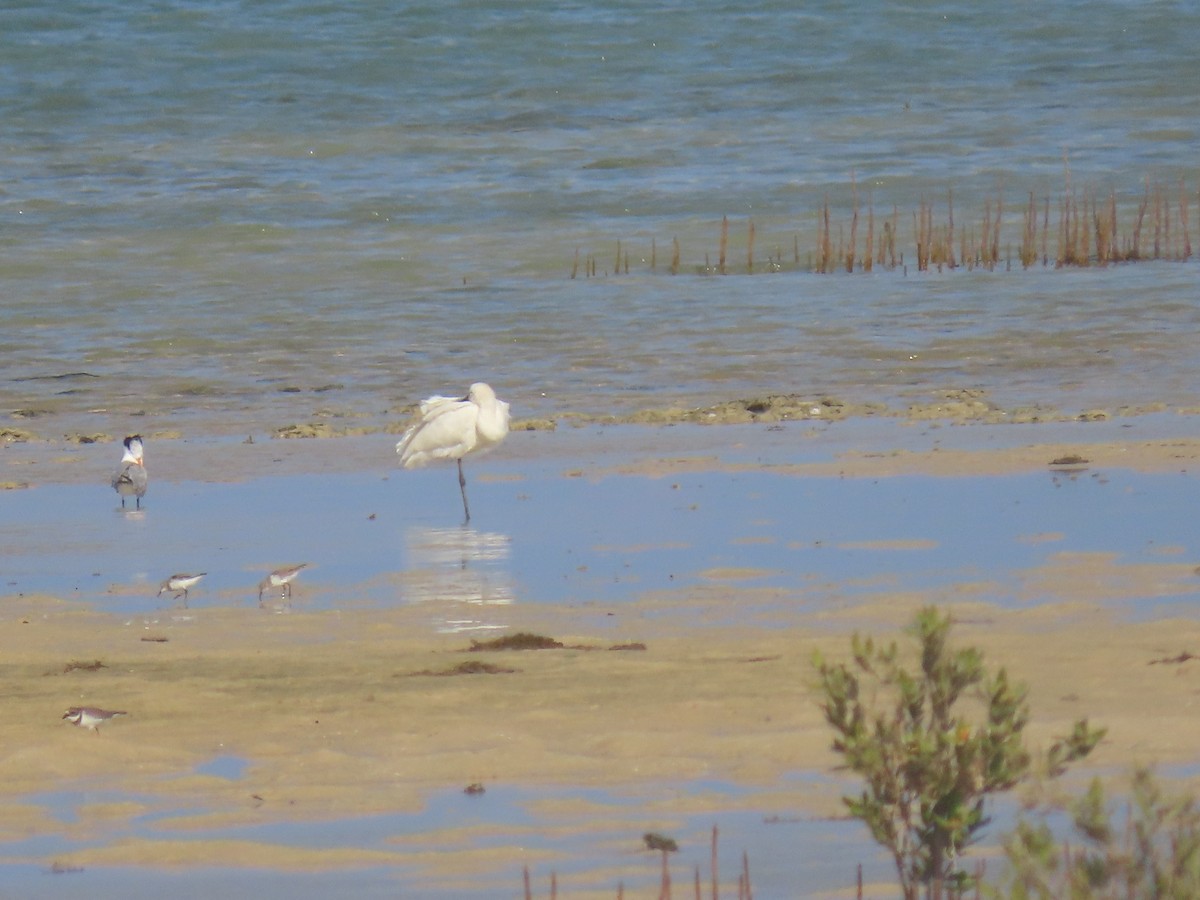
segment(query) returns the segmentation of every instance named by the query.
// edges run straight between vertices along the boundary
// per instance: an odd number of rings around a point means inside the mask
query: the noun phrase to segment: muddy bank
[[[646,474],[738,468],[803,476],[877,477],[897,474],[986,475],[1054,469],[1118,467],[1147,472],[1187,471],[1200,454],[1200,442],[1193,415],[1167,412],[1016,423],[998,412],[978,420],[844,414],[840,407],[813,405],[820,415],[801,420],[806,403],[774,400],[729,403],[718,411],[662,411],[603,421],[565,414],[557,420],[517,420],[509,438],[486,459],[560,464],[569,475]],[[262,434],[235,438],[146,430],[147,466],[153,480],[239,481],[264,475],[296,475],[362,471],[396,471],[394,446],[406,420],[385,429],[338,429],[326,425],[289,427],[281,432],[296,439]],[[23,489],[41,484],[106,483],[121,453],[117,436],[100,434],[49,439],[27,432],[0,442],[0,491]],[[471,461],[479,477],[488,477],[489,462]]]
[[[615,415],[566,409],[551,416],[522,416],[519,402],[514,411],[513,431],[548,431],[556,428],[598,425],[736,425],[799,422],[836,422],[859,419],[884,419],[907,423],[976,424],[1016,424],[1121,421],[1165,413],[1197,415],[1200,407],[1170,405],[1164,402],[1069,411],[1047,404],[1008,408],[993,401],[985,390],[961,389],[937,392],[928,399],[901,406],[878,402],[856,402],[825,394],[775,393],[718,401],[710,405],[653,407]],[[265,423],[244,433],[245,440],[330,438],[402,434],[417,406],[412,404],[387,410],[382,415],[349,409],[315,408],[310,417],[288,422]],[[118,442],[125,434],[83,426],[78,417],[64,417],[49,411],[17,410],[9,414],[9,425],[0,424],[0,445],[29,442],[59,442],[69,445]],[[126,430],[139,431],[158,442],[202,435],[236,437],[222,417],[190,421],[186,432],[174,424],[170,413],[139,410],[135,417],[126,417]],[[111,417],[106,409],[92,421],[101,426],[110,424]]]

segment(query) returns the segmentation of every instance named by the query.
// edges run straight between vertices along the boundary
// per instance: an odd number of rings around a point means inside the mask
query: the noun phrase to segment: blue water
[[[465,630],[504,627],[512,604],[574,606],[610,612],[653,594],[688,621],[720,625],[785,611],[816,610],[899,591],[946,592],[962,584],[986,586],[982,597],[1007,606],[1064,600],[1055,593],[1031,596],[1032,572],[1064,553],[1111,554],[1117,565],[1185,562],[1198,554],[1191,519],[1200,498],[1200,481],[1187,472],[1153,474],[1101,469],[965,478],[902,475],[885,478],[797,477],[766,469],[681,472],[662,477],[617,475],[565,476],[560,463],[495,457],[468,467],[474,518],[465,527],[453,466],[399,472],[379,466],[375,471],[256,478],[234,483],[156,480],[142,510],[123,509],[107,485],[46,485],[6,494],[0,526],[5,594],[47,593],[125,615],[182,614],[182,601],[155,595],[164,578],[176,571],[209,573],[190,593],[189,610],[256,604],[258,582],[274,567],[309,562],[294,586],[291,606],[267,590],[269,609],[377,608],[422,603],[432,629]],[[1153,590],[1112,601],[1127,615],[1149,615],[1159,604],[1193,602],[1200,582],[1156,579]],[[710,610],[699,620],[686,610],[712,585],[738,586],[739,601]],[[504,455],[521,457],[522,433],[506,442]]]
[[[598,416],[786,391],[904,407],[970,387],[1002,406],[1077,412],[1097,407],[1198,407],[1200,299],[1195,259],[1087,269],[1012,268],[1029,193],[1049,207],[1051,257],[1061,196],[1115,198],[1127,234],[1148,183],[1171,203],[1161,255],[1172,258],[1200,239],[1196,174],[1200,6],[1190,3],[925,4],[813,2],[541,4],[179,0],[65,0],[0,9],[0,425],[54,439],[76,432],[257,436],[298,421],[381,429],[417,398],[488,379],[520,417],[578,411]],[[153,594],[167,573],[206,569],[191,608],[256,603],[256,582],[271,567],[309,560],[292,602],[305,608],[427,603],[431,628],[493,628],[512,603],[580,604],[608,611],[648,591],[678,602],[681,614],[720,569],[756,569],[728,585],[778,588],[815,608],[884,591],[983,583],[996,603],[1039,603],[1020,574],[1064,551],[1116,553],[1118,562],[1194,561],[1195,481],[1187,475],[1037,474],[965,481],[922,478],[850,481],[723,473],[588,482],[522,462],[519,434],[487,469],[522,481],[472,481],[474,528],[460,527],[453,473],[372,471],[321,479],[257,478],[234,485],[172,479],[157,469],[143,514],[120,513],[106,484],[42,485],[0,498],[0,594],[46,591],[131,616],[176,608]],[[32,866],[0,876],[26,896],[396,895],[396,873],[310,874],[97,870],[51,876]],[[913,213],[925,201],[945,223],[952,191],[956,228],[978,237],[986,204],[1003,200],[999,269],[916,272]],[[881,219],[896,209],[902,266],[869,274],[812,274],[820,205],[830,203],[834,241],[848,240],[855,196]],[[1195,599],[1186,578],[1156,596],[1112,600],[1131,615]],[[728,275],[714,278],[722,216],[730,218]],[[738,620],[771,615],[770,601],[747,600]],[[755,272],[745,275],[750,221],[756,226]],[[1178,214],[1181,178],[1189,198],[1186,229]],[[597,276],[570,278],[576,254]],[[846,888],[850,871],[822,880]],[[676,238],[682,264],[668,274]]]
[[[233,434],[314,419],[378,427],[413,399],[487,378],[521,415],[622,413],[672,403],[700,404],[766,391],[826,392],[901,406],[946,389],[985,388],[1004,406],[1040,404],[1073,412],[1095,406],[1196,403],[1196,265],[1163,262],[1085,271],[915,273],[912,218],[923,199],[945,223],[951,191],[958,231],[979,233],[986,200],[1004,199],[1001,253],[1011,260],[1028,194],[1051,201],[1051,232],[1068,177],[1077,200],[1116,193],[1124,233],[1130,230],[1147,181],[1166,192],[1175,213],[1162,255],[1183,253],[1179,179],[1193,199],[1200,70],[1192,39],[1200,24],[1197,5],[1060,2],[988,12],[962,0],[938,5],[751,2],[683,4],[323,3],[67,2],[6,8],[0,30],[0,114],[4,168],[0,197],[0,416],[41,435],[157,429]],[[848,239],[853,184],[881,219],[895,208],[908,271],[818,277],[808,272],[820,204],[831,203],[836,240]],[[760,276],[697,277],[717,263],[720,219],[730,216],[730,271],[741,271],[753,218]],[[569,278],[575,253],[597,259],[597,278]],[[672,239],[681,242],[680,275],[667,277]],[[1189,205],[1190,241],[1200,241],[1199,200]],[[616,277],[618,240],[631,259],[629,276]],[[789,266],[768,277],[767,257]]]
[[[707,888],[710,876],[712,827],[718,828],[718,863],[723,881],[736,882],[746,851],[755,887],[761,896],[787,896],[800,870],[812,884],[852,885],[857,863],[863,863],[867,879],[887,880],[891,863],[871,849],[862,824],[850,820],[830,821],[797,814],[764,812],[763,798],[746,788],[720,781],[696,784],[664,784],[635,794],[581,787],[569,791],[570,799],[588,811],[547,813],[538,804],[561,798],[562,791],[490,785],[482,795],[467,796],[459,788],[430,796],[421,812],[363,816],[319,822],[275,823],[210,831],[176,828],[172,819],[199,811],[164,808],[151,798],[141,798],[153,809],[114,829],[107,837],[170,840],[236,839],[293,847],[341,847],[413,852],[411,864],[360,868],[351,872],[275,872],[214,866],[184,874],[153,868],[95,867],[52,874],[48,866],[6,866],[1,873],[5,885],[28,897],[125,896],[210,896],[325,897],[350,893],[363,897],[411,896],[441,900],[462,897],[520,896],[523,860],[536,859],[529,867],[536,897],[545,895],[552,872],[568,897],[590,883],[616,892],[615,867],[625,870],[621,881],[638,896],[649,896],[660,880],[660,856],[645,850],[640,836],[650,829],[673,836],[680,850],[670,858],[674,878],[689,884],[697,867]],[[71,821],[78,806],[129,798],[100,791],[67,790],[31,798],[63,821]],[[477,873],[447,873],[435,861],[450,848],[493,850],[496,856]],[[48,837],[3,844],[5,852],[52,857],[95,842]],[[706,813],[689,812],[688,792],[719,797],[720,808]],[[608,876],[591,874],[590,869],[608,870]]]

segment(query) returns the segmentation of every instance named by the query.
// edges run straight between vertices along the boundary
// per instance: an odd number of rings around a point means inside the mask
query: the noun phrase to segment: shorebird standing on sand
[[[174,574],[164,581],[158,591],[157,597],[169,591],[174,593],[173,599],[178,599],[182,596],[184,603],[184,608],[187,608],[188,593],[189,589],[197,584],[207,573],[193,574]]]
[[[98,735],[98,731],[100,724],[107,722],[118,716],[128,715],[125,711],[112,711],[94,707],[83,706],[85,707],[72,707],[65,712],[62,717],[77,726],[89,729]]]
[[[125,438],[124,443],[125,450],[120,467],[112,478],[111,484],[121,497],[122,508],[125,508],[125,498],[132,495],[136,497],[136,508],[140,509],[140,500],[147,493],[148,477],[144,466],[143,453],[143,443],[140,435],[133,435]]]
[[[479,382],[471,385],[466,397],[456,398],[433,396],[421,402],[416,420],[405,432],[396,447],[403,468],[419,467],[438,459],[456,459],[466,522],[471,521],[462,462],[466,455],[485,451],[500,443],[509,431],[509,404],[498,399],[493,389],[486,383]]]
[[[301,571],[310,564],[304,563],[294,566],[281,568],[273,571],[260,582],[258,592],[259,605],[262,606],[263,594],[268,587],[282,587],[281,599],[291,599],[291,581],[296,578]]]

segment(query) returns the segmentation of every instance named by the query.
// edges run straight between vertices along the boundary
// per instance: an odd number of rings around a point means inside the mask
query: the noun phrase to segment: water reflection
[[[515,596],[511,567],[511,538],[506,534],[467,527],[437,527],[413,526],[405,529],[403,539],[407,564],[402,583],[403,599],[410,603],[429,604],[434,611],[435,625],[439,631],[459,632],[506,627],[506,622],[498,610],[513,603]]]

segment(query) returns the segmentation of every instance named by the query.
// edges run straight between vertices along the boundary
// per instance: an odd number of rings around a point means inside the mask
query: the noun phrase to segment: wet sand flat
[[[478,782],[613,786],[716,775],[765,787],[794,769],[830,769],[836,762],[809,684],[811,653],[844,654],[851,630],[894,635],[923,600],[909,595],[876,605],[804,616],[768,630],[688,630],[647,601],[621,613],[643,649],[624,649],[573,627],[570,611],[527,610],[513,626],[556,636],[564,649],[470,653],[462,635],[415,635],[415,616],[405,611],[274,615],[254,609],[207,612],[190,621],[148,627],[106,615],[72,611],[48,598],[29,598],[6,627],[3,695],[8,750],[3,761],[8,828],[37,827],[37,813],[21,823],[21,796],[61,787],[64,781],[103,778],[109,789],[168,796],[214,809],[189,823],[195,827],[419,808],[423,791]],[[1200,663],[1180,655],[1200,645],[1200,626],[1189,620],[1129,623],[1078,598],[1015,612],[964,599],[948,605],[958,621],[956,641],[981,646],[993,663],[1007,666],[1032,688],[1034,742],[1047,742],[1083,714],[1111,727],[1094,763],[1105,766],[1151,760],[1164,765],[1192,763]],[[55,713],[66,703],[110,704],[116,699],[131,715],[103,726],[98,735],[66,726]],[[99,848],[66,855],[70,861],[156,863],[162,847]],[[174,778],[221,754],[246,758],[249,769],[236,783],[199,775]],[[836,798],[828,794],[787,798],[810,814],[832,815]],[[454,674],[463,663],[478,661],[496,667],[495,674]],[[189,862],[182,847],[169,861]],[[198,845],[191,861],[207,858]],[[723,602],[737,603],[736,588]]]
[[[841,815],[837,777],[812,783],[789,780],[798,772],[831,773],[836,763],[812,688],[812,652],[843,656],[853,631],[895,638],[917,608],[933,600],[954,614],[956,643],[974,645],[1032,689],[1031,742],[1044,746],[1082,715],[1110,729],[1091,766],[1106,771],[1146,762],[1187,774],[1197,762],[1195,719],[1200,678],[1200,624],[1178,606],[1170,616],[1138,617],[1119,603],[1123,596],[1170,596],[1195,590],[1190,535],[1151,562],[1123,566],[1103,554],[1061,553],[1036,573],[1026,604],[995,604],[969,582],[942,586],[933,594],[901,586],[814,607],[793,589],[755,586],[753,571],[712,568],[700,589],[630,590],[624,603],[510,604],[503,633],[535,632],[563,643],[557,649],[469,652],[472,635],[434,632],[422,607],[358,608],[210,604],[183,610],[165,603],[142,615],[107,612],[61,597],[25,594],[5,597],[0,702],[5,727],[0,831],[10,843],[39,835],[66,839],[52,860],[65,867],[238,867],[328,871],[417,864],[428,877],[468,873],[503,881],[524,861],[553,867],[555,855],[522,846],[522,827],[508,827],[514,843],[498,851],[482,849],[448,827],[445,854],[428,854],[395,839],[384,846],[309,846],[244,836],[253,827],[400,812],[421,813],[430,795],[472,785],[533,787],[566,798],[588,789],[637,791],[664,784],[701,785],[713,779],[741,786],[757,811],[816,820]],[[1176,473],[1191,466],[1200,442],[1173,438],[1127,443],[1081,441],[996,449],[846,451],[826,461],[796,462],[774,455],[756,467],[789,478],[809,475],[884,478],[914,471],[969,478],[1054,465]],[[741,457],[651,451],[618,461],[600,451],[562,470],[562,479],[640,479],[695,469],[753,467]],[[316,479],[328,459],[368,459],[364,446],[336,441],[287,443],[290,465]],[[129,711],[94,734],[59,720],[66,707],[86,704]],[[668,814],[722,810],[730,798],[698,789]],[[51,814],[41,796],[68,789],[85,793],[69,820]],[[912,541],[879,541],[868,548],[880,554],[922,552],[926,544],[915,534]],[[154,836],[139,836],[129,824],[166,810]],[[205,766],[225,757],[239,761],[236,778],[212,773]],[[730,625],[731,611],[743,605],[769,611]],[[187,457],[188,446],[160,444],[160,457]],[[48,859],[16,852],[8,860]],[[360,585],[336,586],[352,598]]]

